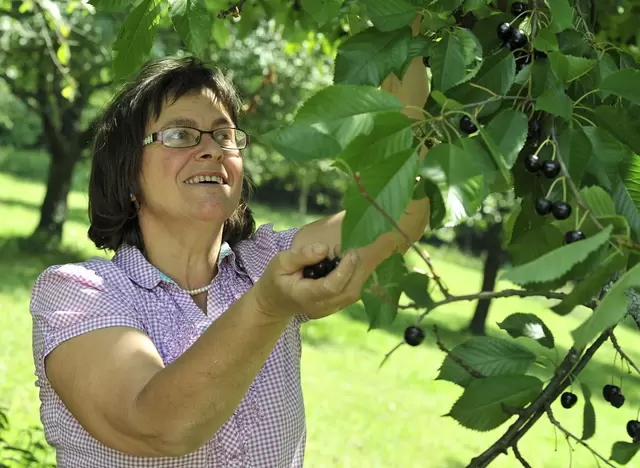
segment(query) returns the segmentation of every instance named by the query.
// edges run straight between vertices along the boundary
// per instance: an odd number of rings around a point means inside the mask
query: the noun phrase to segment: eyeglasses
[[[244,149],[249,143],[249,135],[243,130],[236,128],[219,128],[212,131],[203,131],[195,128],[187,127],[172,127],[152,134],[144,138],[143,143],[143,147],[157,141],[162,142],[165,147],[176,148],[183,148],[195,146],[199,144],[203,134],[211,134],[213,139],[217,143],[224,149],[237,150]]]

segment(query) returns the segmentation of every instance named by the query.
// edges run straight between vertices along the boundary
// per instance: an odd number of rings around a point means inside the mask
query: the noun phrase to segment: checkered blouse
[[[224,245],[219,260],[219,272],[208,294],[208,314],[204,315],[187,294],[182,292],[146,260],[138,249],[131,246],[122,246],[111,261],[95,257],[83,263],[52,266],[39,276],[33,290],[30,309],[33,317],[33,345],[36,380],[41,402],[40,413],[48,443],[56,448],[58,468],[199,468],[302,467],[306,437],[305,417],[300,378],[301,341],[299,327],[307,319],[303,316],[294,318],[284,332],[243,399],[231,417],[207,443],[195,452],[181,457],[153,458],[132,456],[109,448],[91,436],[70,413],[50,385],[44,372],[44,358],[59,344],[73,337],[92,330],[113,326],[133,327],[143,331],[151,338],[166,366],[172,362],[194,343],[213,321],[246,292],[261,275],[277,252],[290,248],[296,229],[275,232],[271,224],[261,226],[252,238],[241,242],[232,250]]]

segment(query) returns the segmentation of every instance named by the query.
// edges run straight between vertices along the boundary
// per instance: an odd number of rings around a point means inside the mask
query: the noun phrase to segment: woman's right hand
[[[302,272],[304,267],[317,263],[328,256],[330,246],[323,244],[305,246],[301,249],[280,251],[271,261],[263,274],[253,287],[259,311],[270,318],[285,319],[302,313],[311,319],[319,319],[335,313],[356,302],[360,299],[361,290],[367,279],[365,276],[356,249],[345,253],[337,267],[325,277],[316,279],[304,278]]]

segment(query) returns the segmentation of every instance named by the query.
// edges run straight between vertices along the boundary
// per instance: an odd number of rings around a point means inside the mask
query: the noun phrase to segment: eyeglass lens
[[[185,127],[179,127],[177,128],[170,128],[163,130],[162,135],[163,144],[168,147],[185,147],[194,146],[198,144],[201,136],[200,132],[196,129]],[[229,128],[230,129],[218,129],[214,131],[212,135],[214,139],[222,148],[231,149],[243,149],[246,145],[246,134],[241,130]]]

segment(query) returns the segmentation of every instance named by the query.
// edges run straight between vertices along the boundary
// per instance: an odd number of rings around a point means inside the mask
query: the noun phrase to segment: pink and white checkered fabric
[[[256,282],[277,252],[290,248],[296,229],[275,232],[269,223],[260,227],[252,238],[241,242],[220,261],[219,273],[208,293],[208,315],[203,314],[187,294],[183,293],[173,284],[164,280],[159,272],[133,246],[122,246],[111,261],[95,257],[82,263],[49,267],[40,275],[33,289],[30,309],[33,317],[33,345],[36,381],[41,401],[40,413],[48,443],[56,448],[58,468],[167,468],[302,467],[306,438],[305,416],[300,376],[301,341],[299,327],[306,317],[295,317],[284,332],[245,396],[231,417],[207,443],[195,452],[181,457],[161,458],[136,457],[113,450],[91,436],[70,413],[50,385],[44,372],[44,358],[60,343],[86,332],[104,327],[119,326],[133,327],[143,331],[151,338],[166,366],[190,347],[207,328],[216,319]]]

